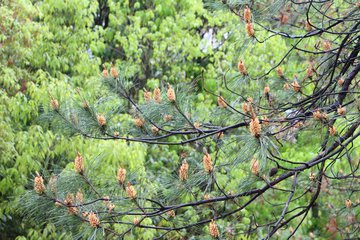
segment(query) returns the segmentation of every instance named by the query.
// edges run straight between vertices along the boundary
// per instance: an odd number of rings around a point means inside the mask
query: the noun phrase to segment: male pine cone
[[[186,160],[185,159],[179,169],[179,177],[181,181],[185,181],[188,177],[188,170],[189,166]]]
[[[36,173],[37,175],[34,180],[34,190],[39,194],[43,194],[45,191],[45,187],[44,182],[42,176],[39,175],[39,173]]]

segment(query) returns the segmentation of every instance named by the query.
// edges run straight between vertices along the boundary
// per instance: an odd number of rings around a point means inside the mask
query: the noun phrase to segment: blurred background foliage
[[[227,11],[212,11],[206,8],[202,0],[156,0],[152,1],[114,0],[3,0],[0,4],[0,181],[0,239],[73,239],[72,235],[64,229],[57,229],[53,223],[39,225],[23,220],[15,204],[26,189],[31,188],[35,171],[60,173],[62,169],[71,169],[77,150],[83,154],[87,164],[95,163],[94,174],[102,174],[115,179],[117,167],[123,166],[135,173],[140,181],[146,182],[146,168],[171,174],[181,162],[179,155],[186,147],[158,146],[148,146],[138,143],[89,140],[78,136],[68,137],[50,130],[50,126],[42,123],[39,117],[49,106],[50,95],[56,96],[60,103],[75,97],[75,88],[79,88],[93,104],[111,96],[101,85],[100,76],[103,62],[107,67],[114,63],[121,70],[120,74],[134,81],[133,97],[142,102],[142,89],[152,89],[156,86],[165,87],[167,83],[186,83],[197,92],[195,112],[211,120],[208,109],[217,98],[206,93],[204,88],[221,93],[222,88],[221,79],[224,74],[230,79],[238,78],[236,66],[240,56],[244,61],[252,77],[267,70],[286,53],[286,43],[275,37],[263,44],[251,42],[243,29],[239,29],[239,18]],[[303,149],[293,149],[290,142],[283,153],[286,157],[296,156],[298,161],[305,161],[317,151],[305,133],[297,140],[302,141]],[[261,208],[261,203],[242,211],[242,219],[235,227],[244,230],[251,214],[271,216],[271,209]],[[244,175],[244,170],[232,171],[232,177],[218,175],[218,181],[228,192],[237,188],[237,175]],[[292,75],[304,70],[308,64],[287,59],[284,71]],[[327,222],[313,224],[308,219],[301,231],[304,235],[312,231],[321,232]],[[140,235],[146,240],[154,236],[154,230],[141,229],[134,233],[133,239]],[[247,83],[246,93],[249,97],[258,91],[257,83]],[[218,222],[221,232],[230,224],[225,219]],[[191,218],[197,218],[197,212],[190,209],[185,215]],[[277,76],[270,74],[268,78],[270,85]],[[120,117],[124,121],[131,119],[125,114]],[[99,179],[106,185],[107,178]],[[262,38],[262,31],[256,34]]]

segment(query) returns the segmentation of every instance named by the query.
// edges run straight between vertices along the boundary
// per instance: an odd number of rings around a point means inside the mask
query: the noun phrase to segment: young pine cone
[[[53,110],[58,110],[59,108],[59,104],[57,99],[53,98],[51,98],[50,105]]]
[[[189,166],[186,160],[183,160],[183,162],[179,169],[179,177],[181,181],[185,181],[188,177],[188,172]]]
[[[247,5],[244,10],[244,18],[245,22],[249,23],[250,21],[251,23],[251,11],[249,7]]]
[[[78,151],[77,154],[77,155],[74,161],[75,171],[80,174],[83,174],[84,172],[84,160],[82,156]]]
[[[219,231],[216,224],[214,220],[212,219],[209,225],[209,232],[212,237],[217,238],[218,238],[220,234],[219,235]]]
[[[157,86],[154,90],[153,95],[154,100],[156,103],[160,103],[161,101],[161,92],[159,88]]]
[[[255,137],[259,137],[260,135],[261,130],[261,126],[258,118],[257,117],[253,119],[252,119],[249,125],[251,134]]]
[[[106,64],[101,65],[103,66],[103,70],[102,74],[103,72],[103,77],[108,77],[109,75],[108,71],[105,65]]]
[[[136,197],[137,192],[136,191],[133,186],[132,186],[130,182],[129,181],[126,188],[126,192],[129,198],[131,199],[135,199]]]
[[[117,178],[119,184],[124,184],[126,177],[126,169],[121,167],[118,169]]]
[[[91,212],[88,215],[88,219],[89,223],[93,228],[97,228],[98,227],[100,223],[99,219],[95,213]]]
[[[211,159],[211,155],[207,153],[203,156],[203,163],[205,171],[209,173],[210,172],[213,170],[213,164]]]
[[[254,37],[254,31],[253,24],[251,23],[246,23],[246,31],[249,37]]]
[[[167,96],[169,101],[171,102],[175,102],[176,97],[175,94],[175,93],[170,84],[168,86]]]
[[[254,158],[253,160],[252,158],[251,165],[251,170],[252,174],[257,175],[259,174],[260,170],[259,166],[259,162],[258,160]]]
[[[42,177],[42,176],[38,175],[40,174],[36,172],[37,175],[34,180],[34,190],[39,194],[43,194],[45,192],[45,188],[44,181]]]
[[[146,102],[150,102],[151,98],[151,92],[150,92],[146,90],[145,90],[144,94],[144,98]]]
[[[114,65],[112,63],[111,67],[111,71],[110,69],[111,76],[114,78],[117,78],[119,75]]]
[[[247,71],[243,61],[241,59],[238,64],[238,69],[241,74],[246,75],[247,75]]]
[[[226,108],[227,106],[227,105],[223,97],[222,96],[218,96],[218,97],[217,101],[220,108]]]

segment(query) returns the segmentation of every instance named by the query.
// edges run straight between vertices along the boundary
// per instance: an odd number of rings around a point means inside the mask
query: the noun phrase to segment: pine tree
[[[154,169],[148,161],[145,178],[123,166],[103,176],[96,175],[94,169],[97,162],[101,163],[101,159],[88,159],[79,152],[74,161],[74,169],[63,170],[50,185],[50,176],[35,176],[34,191],[29,191],[24,198],[27,215],[43,221],[56,218],[60,226],[71,226],[73,231],[81,231],[83,236],[105,235],[109,237],[122,238],[141,229],[153,229],[155,238],[184,238],[200,235],[222,239],[243,235],[267,239],[280,232],[294,236],[307,216],[315,223],[319,218],[329,219],[323,229],[329,238],[357,236],[359,230],[355,208],[359,206],[359,186],[360,82],[357,76],[360,69],[359,57],[360,41],[359,3],[338,1],[238,1],[211,1],[207,5],[220,11],[230,11],[240,18],[238,28],[243,28],[245,41],[229,38],[239,55],[233,65],[220,74],[217,91],[205,88],[207,79],[198,77],[212,104],[210,109],[196,108],[195,97],[199,90],[194,85],[165,83],[146,90],[140,99],[133,99],[132,89],[137,87],[133,81],[122,75],[123,68],[105,64],[101,81],[112,96],[108,102],[90,103],[79,90],[73,99],[58,100],[52,97],[43,120],[69,134],[109,141],[141,142],[148,145],[173,146],[180,152],[174,169]],[[274,38],[285,43],[286,51],[268,45],[269,56],[281,54],[281,59],[263,63],[263,56],[254,56],[259,63],[253,63],[241,55],[246,51],[253,51]],[[310,141],[318,152],[310,152],[301,145]],[[342,199],[343,206],[331,207],[331,199]],[[258,72],[257,64],[262,64],[269,68],[263,72]],[[284,149],[291,146],[293,154],[284,156]],[[318,216],[319,209],[326,209],[328,216]],[[118,117],[125,113],[130,117],[122,120]]]

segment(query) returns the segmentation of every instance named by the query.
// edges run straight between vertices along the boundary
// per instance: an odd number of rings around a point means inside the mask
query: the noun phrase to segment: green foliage
[[[146,10],[146,3],[137,3],[132,6],[127,2],[109,2],[110,12],[110,25],[106,28],[94,25],[94,17],[99,7],[98,2],[78,0],[69,2],[49,1],[5,1],[0,10],[1,23],[2,31],[0,35],[1,53],[1,129],[1,204],[0,211],[3,221],[0,229],[15,228],[7,233],[13,234],[5,237],[14,236],[26,226],[16,227],[12,221],[18,217],[12,203],[24,191],[24,187],[28,186],[28,179],[36,171],[43,171],[51,167],[56,172],[72,160],[77,149],[85,152],[91,159],[99,154],[98,149],[104,149],[102,159],[109,165],[103,165],[99,172],[114,172],[114,166],[123,165],[140,174],[144,175],[144,159],[146,151],[140,146],[133,151],[125,145],[112,142],[99,143],[98,148],[85,146],[82,139],[76,137],[70,141],[57,133],[53,133],[38,125],[39,113],[48,108],[50,99],[48,92],[60,101],[73,97],[74,93],[68,90],[80,85],[85,91],[85,97],[91,102],[103,94],[96,79],[100,63],[99,56],[106,60],[116,61],[121,65],[126,62],[123,74],[131,76],[138,75],[143,80],[144,71],[137,67],[146,57],[146,64],[151,70],[151,78],[147,77],[146,82],[151,83],[151,79],[178,81],[198,75],[202,69],[202,63],[195,65],[191,62],[198,58],[207,58],[207,54],[198,50],[197,46],[201,40],[199,32],[205,20],[209,22],[209,26],[220,26],[223,18],[215,17],[204,9],[201,2],[183,2],[179,5],[171,1],[166,2],[158,1],[153,11]],[[28,230],[28,237],[34,239],[39,238],[40,230]],[[114,47],[127,51],[120,55]],[[93,53],[93,58],[89,58],[90,49]],[[120,148],[123,155],[118,154]],[[117,29],[124,29],[121,33]],[[144,55],[151,52],[151,56]],[[112,120],[117,121],[124,117]],[[148,46],[149,41],[153,47]],[[232,18],[231,14],[226,17]]]
[[[72,89],[76,86],[80,86],[87,90],[87,96],[98,96],[96,77],[99,73],[98,68],[100,61],[96,58],[89,58],[88,49],[92,42],[96,45],[97,34],[91,30],[93,18],[92,13],[97,9],[97,5],[86,1],[64,3],[57,1],[51,1],[37,2],[35,7],[30,1],[6,1],[0,7],[0,19],[5,20],[0,22],[0,72],[1,76],[0,109],[0,143],[0,215],[1,221],[0,225],[1,239],[14,238],[18,235],[23,235],[30,239],[65,239],[65,232],[62,236],[59,230],[57,234],[53,225],[47,225],[35,226],[28,223],[19,224],[22,217],[14,204],[23,193],[25,188],[32,187],[28,180],[33,177],[35,171],[41,172],[51,168],[53,172],[57,172],[73,159],[76,151],[89,149],[89,156],[95,156],[99,154],[92,146],[85,144],[83,139],[77,138],[69,139],[48,130],[47,126],[40,126],[38,120],[39,115],[49,104],[50,98],[48,92],[62,100],[73,96],[63,89]],[[144,157],[144,149],[139,148],[132,150],[125,145],[107,142],[99,144],[98,148],[117,150],[121,148],[124,155],[131,155],[130,160],[136,159],[139,165],[134,165],[135,161],[128,162],[125,158],[119,162],[118,153],[107,151],[104,159],[108,161],[109,167],[124,164],[134,169],[142,166]]]
[[[153,81],[160,80],[160,84],[180,82],[189,82],[205,71],[205,78],[214,78],[216,75],[213,63],[224,58],[226,49],[218,51],[223,41],[223,36],[226,30],[223,26],[237,20],[229,13],[217,15],[205,10],[202,1],[156,1],[152,2],[140,1],[135,3],[127,1],[109,1],[109,24],[107,28],[98,30],[105,44],[105,50],[104,60],[113,61],[122,66],[126,66],[121,75],[128,78],[132,77],[138,88],[151,87]],[[102,55],[103,45],[97,46],[92,46],[93,51]],[[209,40],[202,38],[209,30],[214,31]]]
[[[104,238],[109,237],[105,231],[93,228],[79,220],[77,216],[69,215],[65,207],[54,208],[54,200],[66,198],[68,193],[76,194],[79,189],[83,191],[85,200],[110,196],[117,212],[125,212],[139,204],[144,207],[155,206],[145,198],[159,198],[162,204],[169,205],[203,199],[206,194],[213,197],[240,192],[263,186],[264,179],[271,179],[268,173],[276,165],[267,159],[269,151],[280,153],[283,158],[305,163],[321,150],[314,146],[326,133],[324,125],[313,120],[296,138],[296,132],[282,138],[291,140],[280,146],[275,137],[264,135],[259,140],[250,135],[248,129],[228,129],[221,140],[215,137],[186,145],[151,145],[118,140],[127,137],[152,139],[158,137],[153,131],[149,119],[155,121],[162,132],[184,128],[193,131],[192,138],[200,133],[190,125],[197,123],[203,128],[211,124],[221,126],[238,124],[239,118],[234,109],[220,109],[216,104],[218,93],[235,108],[240,110],[247,97],[252,97],[256,105],[268,104],[261,89],[269,85],[276,105],[285,102],[294,102],[300,98],[299,93],[284,90],[283,85],[295,79],[303,79],[309,64],[306,59],[292,54],[282,59],[289,47],[296,45],[298,40],[285,41],[280,36],[270,37],[267,32],[255,26],[256,36],[263,44],[249,37],[237,18],[228,7],[243,7],[252,1],[229,1],[229,6],[211,0],[204,4],[202,0],[106,1],[83,0],[67,1],[46,0],[40,1],[20,0],[2,1],[0,8],[0,227],[0,239],[41,239]],[[274,194],[270,191],[237,214],[216,222],[223,240],[247,231],[255,216],[261,219],[260,225],[274,220],[273,216],[282,214],[280,208],[269,208],[266,202],[285,202],[289,193]],[[217,209],[234,212],[241,203],[235,200],[229,204],[211,203],[202,208],[190,207],[176,210],[176,217],[172,218],[165,213],[151,219],[147,219],[141,224],[171,227],[213,218]],[[318,206],[306,217],[299,234],[330,237],[326,230],[328,222],[323,220],[333,218],[338,209],[344,208],[344,197],[325,194],[319,197]],[[129,181],[134,185],[139,197],[139,202],[127,201],[125,190],[116,182],[117,167],[126,167]],[[176,239],[182,236],[199,236],[203,239],[210,239],[208,225],[171,232],[165,238]],[[287,1],[280,0],[252,14],[256,20],[265,21],[274,17]],[[130,239],[151,239],[160,235],[153,229],[135,228],[126,236]],[[32,189],[36,170],[44,177],[48,196],[36,194]],[[148,104],[142,96],[145,89],[152,91],[157,87],[161,87],[163,100],[159,105],[152,100]],[[203,172],[203,151],[208,151],[216,163],[216,173],[208,174]],[[81,213],[100,211],[100,217],[107,216],[106,202],[100,201],[80,209]],[[75,173],[73,161],[78,150],[85,159],[85,178]],[[99,77],[102,62],[108,70],[112,62],[120,74],[120,78]],[[133,222],[133,217],[125,216],[118,219],[126,225],[104,225],[118,232],[126,231]],[[188,162],[190,175],[186,182],[179,180],[178,170],[185,157]],[[299,185],[314,189],[316,183],[309,181],[310,170],[299,174]],[[283,79],[273,71],[260,80],[260,76],[283,61],[280,65],[288,79]],[[355,209],[344,209],[337,218],[340,224],[349,216],[359,216]],[[176,104],[167,101],[166,87],[170,83],[176,92]],[[318,42],[310,37],[298,45],[316,51]],[[250,173],[253,157],[260,159],[260,177]],[[190,137],[174,136],[162,138],[163,144],[179,141],[187,141]],[[236,64],[243,59],[249,75],[239,74]],[[51,192],[49,180],[53,176],[58,176],[57,193]],[[144,118],[146,123],[141,129],[135,127],[134,118]],[[294,15],[294,21],[304,21],[305,8]],[[349,164],[340,163],[335,170],[349,172]],[[101,138],[108,133],[106,141],[82,138],[79,134]],[[314,84],[301,87],[304,94],[311,94]],[[128,105],[129,96],[139,102],[138,109]],[[55,98],[60,104],[59,109],[52,109],[49,102]],[[268,232],[264,229],[247,237],[258,238]],[[281,183],[277,187],[290,188],[292,178]],[[276,126],[264,126],[263,131],[268,132],[280,129]],[[357,109],[349,109],[350,122],[358,113]],[[106,125],[102,127],[98,120],[99,114],[105,117]],[[349,122],[339,120],[335,127],[344,127]],[[87,183],[88,179],[99,190],[97,194]],[[304,205],[310,200],[307,196],[296,203]],[[351,156],[360,156],[359,148],[351,151]],[[324,33],[322,37],[336,41],[330,34]],[[298,28],[293,34],[302,34],[304,29]],[[234,89],[237,94],[228,93],[227,88]],[[335,6],[341,6],[342,1],[333,1]],[[279,24],[278,29],[286,30],[287,26]],[[332,136],[327,145],[337,140]],[[290,230],[286,228],[281,232],[288,234]],[[172,120],[166,120],[166,115],[171,115]],[[299,147],[294,148],[294,137]],[[282,169],[276,175],[284,174]],[[22,219],[25,208],[26,218]],[[284,162],[284,167],[292,166]]]

